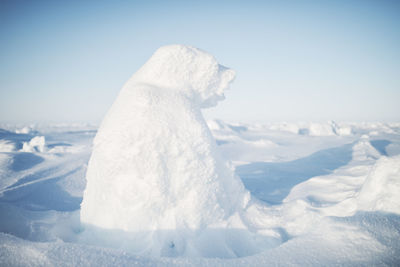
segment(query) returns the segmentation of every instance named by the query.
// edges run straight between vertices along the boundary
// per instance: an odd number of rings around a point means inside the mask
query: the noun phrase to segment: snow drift
[[[241,214],[249,201],[250,195],[230,166],[219,154],[216,144],[202,115],[201,108],[213,107],[224,98],[224,92],[235,77],[234,71],[218,64],[214,57],[196,48],[178,45],[159,48],[145,65],[126,83],[103,121],[95,138],[93,150],[89,163],[86,177],[87,183],[81,206],[81,222],[85,225],[86,239],[112,246],[122,246],[132,252],[140,254],[156,256],[180,256],[233,257],[251,254],[263,247],[255,242],[261,242],[242,221]],[[108,238],[104,231],[111,231]]]
[[[366,180],[361,189],[357,199],[358,203],[359,209],[363,210],[372,211],[378,210],[400,214],[400,198],[398,193],[400,192],[400,156],[396,156],[391,158],[387,157],[381,157],[375,164],[372,170],[367,177]]]

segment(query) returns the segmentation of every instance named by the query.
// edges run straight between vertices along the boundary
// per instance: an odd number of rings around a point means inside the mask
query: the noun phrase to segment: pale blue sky
[[[168,44],[185,44],[198,47],[213,54],[221,64],[231,67],[237,71],[237,77],[224,102],[206,112],[207,117],[241,121],[289,121],[304,120],[373,121],[400,121],[400,1],[179,1],[36,1],[0,0],[0,121],[100,121],[126,80],[145,62],[158,47]]]

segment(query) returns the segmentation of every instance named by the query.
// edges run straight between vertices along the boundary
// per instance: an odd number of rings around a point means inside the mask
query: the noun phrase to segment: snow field
[[[217,63],[214,57],[197,48],[175,45],[160,48],[140,70],[126,83],[98,129],[88,124],[26,125],[2,125],[0,132],[0,264],[8,266],[113,266],[117,265],[162,266],[291,266],[371,265],[394,266],[400,262],[400,123],[318,123],[312,122],[256,124],[204,120],[201,109],[214,106],[224,98],[224,92],[235,77],[233,71]]]
[[[26,136],[8,131],[1,139],[14,144],[16,151],[0,153],[2,160],[1,170],[0,225],[0,258],[2,263],[11,266],[27,265],[54,266],[99,266],[122,265],[157,266],[218,266],[313,265],[372,265],[395,266],[399,259],[400,221],[397,191],[400,142],[399,129],[391,124],[381,129],[374,124],[351,124],[353,134],[349,136],[311,136],[271,129],[271,125],[229,123],[220,121],[225,127],[211,131],[216,140],[234,140],[219,144],[218,148],[225,157],[235,162],[237,172],[253,196],[265,195],[267,202],[252,200],[241,217],[241,221],[257,236],[270,237],[261,241],[260,247],[252,250],[253,255],[239,258],[205,258],[169,257],[153,258],[135,255],[120,246],[117,234],[115,247],[101,241],[88,244],[79,218],[80,204],[85,186],[85,172],[91,149],[91,143],[95,132],[85,126],[49,126],[37,127],[38,134]],[[21,152],[22,142],[29,142],[34,136],[45,136],[47,148],[46,152]],[[232,240],[231,247],[238,251],[243,251],[250,246],[240,247],[241,243],[229,238],[238,236],[227,231],[225,240]],[[251,143],[260,140],[275,143],[277,147],[266,150]],[[231,148],[251,156],[251,161],[241,163],[236,160],[244,155],[230,154]],[[69,149],[58,153],[50,153],[49,149],[64,147]],[[366,136],[371,130],[378,131],[379,135]],[[20,167],[21,160],[29,163],[25,169]],[[17,157],[26,154],[42,158],[39,163],[33,156]],[[236,131],[226,125],[232,124],[242,130]],[[204,235],[206,239],[211,238],[215,233],[210,232]],[[280,200],[272,205],[268,203],[268,199]],[[394,133],[387,133],[386,127],[390,127]],[[270,194],[281,190],[281,194]]]

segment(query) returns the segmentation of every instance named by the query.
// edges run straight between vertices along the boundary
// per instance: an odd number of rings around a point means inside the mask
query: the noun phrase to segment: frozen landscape
[[[0,135],[1,140],[0,261],[2,266],[66,266],[89,265],[96,266],[129,265],[164,266],[169,265],[224,266],[298,265],[397,265],[400,260],[400,206],[398,193],[400,189],[400,123],[299,123],[243,124],[211,120],[208,124],[223,156],[232,161],[244,185],[261,202],[247,210],[248,218],[247,225],[252,225],[252,231],[260,235],[269,237],[269,243],[252,255],[227,259],[215,257],[151,257],[135,255],[115,246],[104,246],[101,242],[88,244],[81,236],[83,232],[79,219],[80,205],[85,187],[85,174],[97,126],[81,124],[27,125],[2,125]],[[237,244],[237,252],[247,254],[244,248]],[[224,235],[240,235],[240,229]]]
[[[174,1],[47,1],[1,0],[0,5],[0,219],[0,266],[320,266],[400,266],[400,49],[400,1]]]
[[[203,51],[192,47],[173,45],[159,48],[143,67],[128,80],[100,126],[88,124],[1,124],[0,136],[0,263],[5,266],[169,266],[259,266],[272,265],[285,266],[378,265],[396,266],[400,260],[400,123],[342,123],[331,121],[323,123],[302,122],[294,123],[241,123],[216,120],[204,121],[201,109],[214,106],[224,98],[224,92],[235,77],[234,71],[217,63],[214,57]]]

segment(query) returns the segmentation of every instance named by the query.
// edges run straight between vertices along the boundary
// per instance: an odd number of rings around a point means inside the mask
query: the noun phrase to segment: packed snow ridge
[[[137,254],[156,256],[235,257],[253,254],[271,245],[271,238],[255,235],[242,219],[246,207],[250,201],[250,195],[230,165],[220,154],[215,141],[201,113],[201,109],[215,106],[217,102],[224,99],[224,92],[235,77],[234,71],[218,64],[215,58],[209,54],[196,48],[179,45],[160,47],[143,67],[125,84],[103,121],[94,140],[94,145],[86,176],[87,182],[81,206],[81,221],[85,227],[83,238],[84,242],[103,243],[108,246],[118,246]]]

